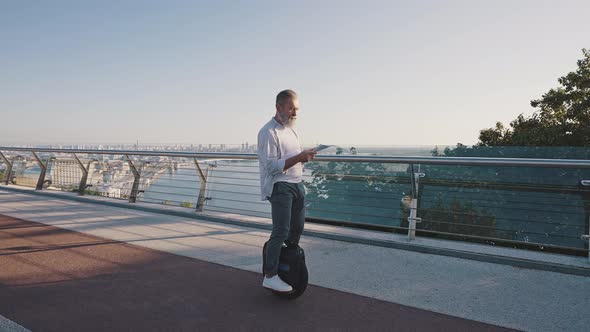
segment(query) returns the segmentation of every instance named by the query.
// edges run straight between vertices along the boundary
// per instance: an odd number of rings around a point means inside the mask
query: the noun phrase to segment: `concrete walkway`
[[[0,331],[5,332],[30,332],[30,331],[1,315],[0,316]]]
[[[590,323],[588,312],[590,305],[590,278],[586,277],[527,269],[462,259],[309,237],[302,238],[302,246],[306,249],[311,284],[340,291],[369,297],[403,305],[505,327],[533,331],[586,331]],[[0,214],[25,219],[106,238],[259,273],[261,266],[260,249],[268,236],[268,232],[257,229],[84,203],[5,191],[0,190]]]

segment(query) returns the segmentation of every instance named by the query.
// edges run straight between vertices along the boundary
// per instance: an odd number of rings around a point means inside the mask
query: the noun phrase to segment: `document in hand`
[[[318,152],[331,147],[334,147],[334,145],[325,145],[321,144],[319,145],[313,149],[316,152]]]

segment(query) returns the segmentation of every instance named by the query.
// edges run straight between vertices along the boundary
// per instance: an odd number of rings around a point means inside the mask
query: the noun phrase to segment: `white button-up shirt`
[[[277,122],[273,117],[269,122],[262,127],[258,134],[258,153],[260,174],[261,190],[261,200],[266,200],[271,196],[274,184],[280,182],[300,183],[302,180],[303,166],[300,162],[283,172],[286,159],[296,155],[302,151],[298,135],[293,128],[286,127]]]

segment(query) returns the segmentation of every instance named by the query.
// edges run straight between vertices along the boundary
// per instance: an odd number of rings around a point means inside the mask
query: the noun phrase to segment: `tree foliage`
[[[590,50],[583,49],[583,58],[577,61],[577,69],[558,79],[559,87],[551,89],[539,99],[532,100],[529,104],[537,110],[530,116],[520,115],[510,123],[510,128],[506,128],[501,122],[497,122],[495,127],[484,129],[480,131],[478,146],[590,146]]]

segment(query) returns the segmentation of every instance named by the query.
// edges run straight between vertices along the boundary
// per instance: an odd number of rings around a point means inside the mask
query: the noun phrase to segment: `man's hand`
[[[298,156],[300,162],[305,163],[310,161],[313,160],[313,159],[317,153],[314,149],[309,149],[302,151]]]
[[[308,149],[303,151],[298,154],[291,157],[286,160],[283,170],[284,172],[298,163],[305,163],[310,161],[314,158],[317,153],[317,152],[312,149]]]

